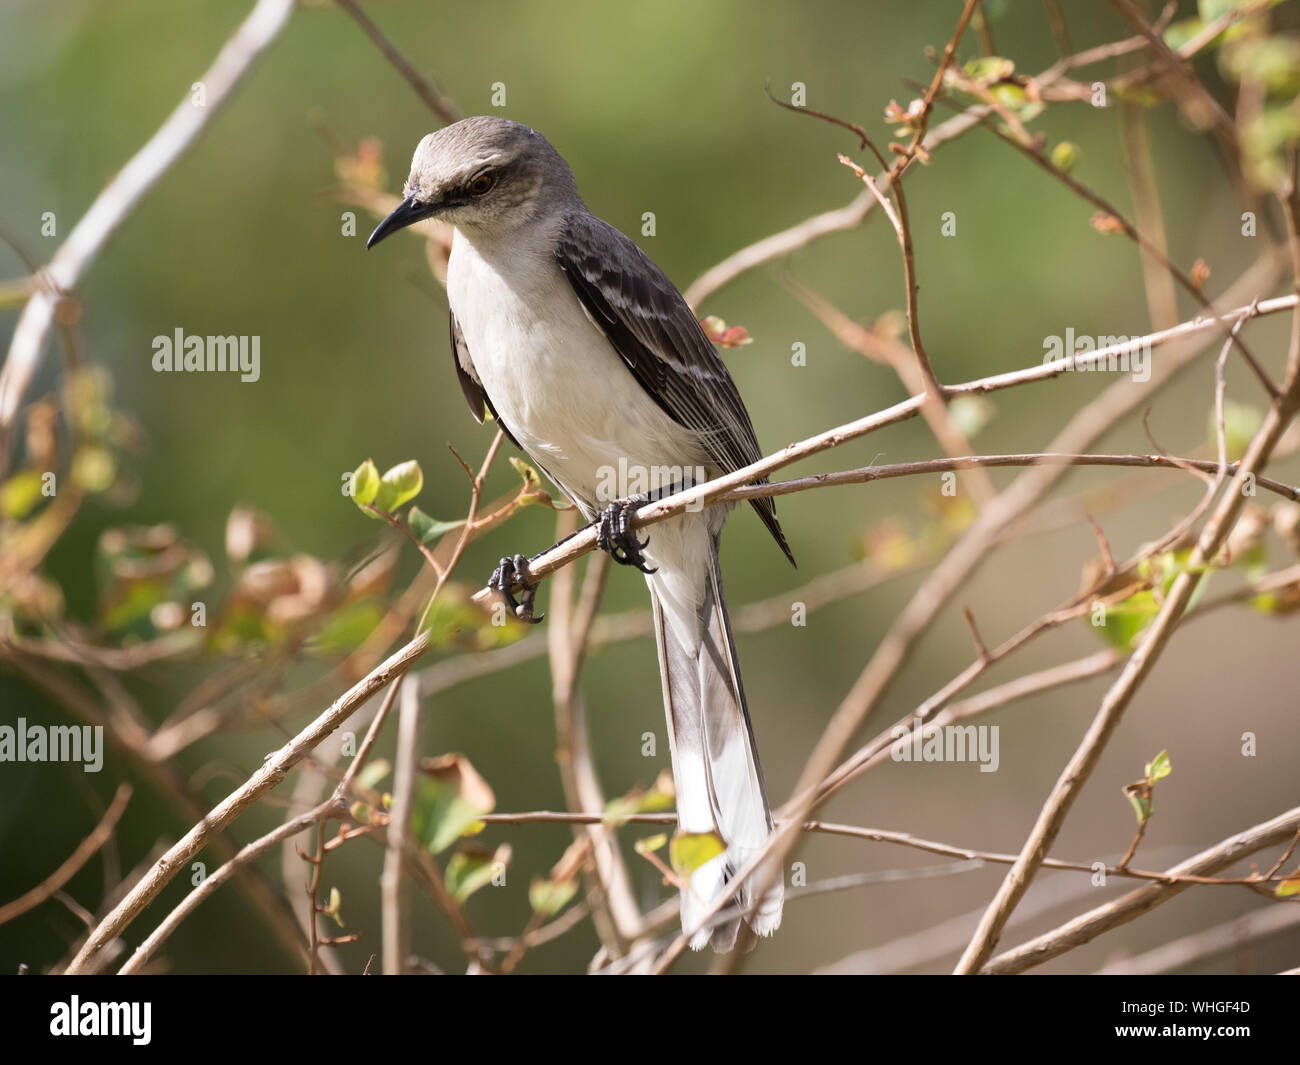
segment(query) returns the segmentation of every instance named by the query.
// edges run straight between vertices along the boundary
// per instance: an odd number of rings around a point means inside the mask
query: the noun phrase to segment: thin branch
[[[0,926],[9,922],[55,895],[110,839],[131,797],[132,789],[128,783],[122,783],[118,787],[109,806],[92,832],[81,841],[70,856],[52,873],[40,883],[13,901],[0,907]]]
[[[914,396],[883,410],[796,442],[750,465],[642,506],[631,519],[632,528],[646,527],[692,509],[765,492],[761,487],[746,488],[749,483],[795,462],[917,416],[925,399]],[[1070,371],[1105,363],[1147,346],[1153,348],[1236,322],[1252,304],[1219,317],[1200,317],[1137,339],[1014,371],[946,387],[949,394],[983,394],[1057,376]],[[596,529],[589,527],[529,560],[530,575],[540,579],[596,548]],[[1259,317],[1296,308],[1300,299],[1294,294],[1257,302],[1256,311]],[[486,606],[496,595],[485,587],[474,595],[474,602]],[[1191,353],[1181,352],[1162,376],[1167,376],[1190,359]],[[1123,390],[1124,411],[1136,402],[1131,390]],[[1077,424],[1091,423],[1097,408],[1089,407]],[[1119,395],[1105,402],[1111,406],[1120,401]]]
[[[6,438],[26,391],[37,370],[58,300],[76,287],[113,234],[160,179],[194,143],[265,50],[282,31],[294,8],[294,0],[261,0],[225,44],[209,69],[198,79],[204,90],[204,101],[200,106],[188,94],[151,138],[114,177],[69,234],[41,274],[41,285],[26,303],[18,320],[0,378],[0,439]]]
[[[1151,883],[1118,899],[1095,908],[1050,931],[998,956],[981,968],[983,973],[1017,973],[1041,964],[1073,948],[1088,942],[1104,932],[1128,922],[1173,898],[1190,886],[1182,877],[1212,875],[1258,850],[1284,842],[1300,828],[1300,806],[1235,835],[1167,870],[1173,880]]]
[[[1257,940],[1273,937],[1291,930],[1300,922],[1300,906],[1270,905],[1208,929],[1189,934],[1140,954],[1109,961],[1096,975],[1154,975],[1168,973],[1200,963],[1230,951],[1239,957],[1242,950]]]
[[[156,862],[142,879],[96,927],[66,970],[70,975],[93,969],[98,956],[214,836],[283,780],[289,771],[340,725],[365,701],[404,673],[431,647],[431,635],[427,630],[408,643],[334,701],[321,715],[265,760],[260,768],[243,784],[224,799]]]
[[[851,690],[842,701],[806,763],[785,813],[792,825],[802,821],[829,794],[824,781],[852,773],[855,762],[869,755],[869,747],[852,755],[838,770],[834,765],[864,719],[883,696],[910,655],[915,642],[983,562],[990,548],[1012,524],[1054,484],[1060,475],[1048,467],[1037,467],[1022,475],[982,513],[921,586],[887,632]],[[1053,448],[1071,452],[1088,446],[1119,419],[1133,410],[1140,400],[1133,389],[1113,385],[1075,415],[1053,443]],[[778,867],[797,842],[797,834],[787,826],[778,829],[714,899],[700,919],[701,926],[715,918],[757,870]],[[1167,357],[1148,381],[1147,395],[1168,384],[1199,351],[1183,346]],[[661,956],[654,971],[665,972],[685,949],[693,930],[685,930]],[[1235,287],[1254,291],[1265,275],[1275,275],[1274,263],[1267,261],[1250,269]],[[859,422],[848,431],[866,432],[878,426]],[[755,894],[762,898],[767,885],[761,884]],[[780,466],[777,458],[758,465]],[[804,444],[820,445],[819,437]]]
[[[401,686],[398,734],[393,800],[387,832],[387,843],[381,883],[383,942],[382,962],[385,975],[398,975],[403,972],[409,952],[409,905],[404,874],[404,862],[419,773],[420,743],[420,700],[418,685],[398,680]]]
[[[1164,650],[1205,573],[1207,566],[1217,555],[1246,503],[1245,481],[1265,465],[1300,403],[1300,389],[1293,380],[1286,391],[1271,404],[1260,430],[1256,433],[1230,484],[1202,530],[1188,562],[1168,590],[1160,612],[1140,637],[1140,642],[1117,679],[1104,697],[1095,719],[1057,781],[1021,851],[1021,857],[1008,874],[988,908],[957,968],[958,973],[978,973],[991,955],[1008,916],[1028,888],[1042,860],[1055,839],[1077,795],[1089,777],[1130,702]]]
[[[412,66],[354,0],[335,0],[338,4],[354,19],[390,63],[407,82],[423,102],[446,124],[453,124],[461,118],[451,100],[440,93]]]

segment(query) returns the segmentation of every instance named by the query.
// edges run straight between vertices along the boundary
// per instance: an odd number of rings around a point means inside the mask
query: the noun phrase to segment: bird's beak
[[[371,248],[391,234],[435,213],[438,205],[419,202],[413,195],[403,200],[376,228],[367,240],[367,249]]]

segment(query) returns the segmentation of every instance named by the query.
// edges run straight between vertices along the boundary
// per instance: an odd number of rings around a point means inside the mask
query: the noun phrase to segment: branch
[[[1205,930],[1193,933],[1134,956],[1117,959],[1106,964],[1096,975],[1153,975],[1171,972],[1229,951],[1237,952],[1255,940],[1272,937],[1287,932],[1300,922],[1300,906],[1271,905]]]
[[[391,64],[408,83],[424,103],[446,124],[453,124],[461,118],[452,102],[436,90],[405,58],[354,0],[336,0],[339,6],[353,18]]]
[[[989,550],[1011,524],[1055,483],[1059,476],[1047,467],[1036,467],[1020,477],[986,509],[921,586],[887,632],[853,687],[842,701],[809,758],[784,812],[796,825],[832,792],[824,782],[836,776],[845,779],[864,752],[858,752],[836,770],[835,763],[860,725],[893,682],[918,639],[960,587],[978,570]],[[1068,452],[1088,446],[1145,398],[1121,384],[1114,385],[1078,412],[1054,442],[1054,448]],[[714,918],[758,869],[779,866],[798,840],[788,825],[778,830],[715,898],[701,918],[701,926]],[[1182,347],[1152,374],[1147,395],[1165,385],[1199,352]],[[662,955],[654,971],[664,972],[685,949],[693,930],[685,930]],[[1275,274],[1272,262],[1248,271],[1235,287],[1254,289],[1258,276]],[[1020,382],[1037,371],[1033,369],[1002,376]],[[766,892],[763,884],[755,893],[759,898]],[[1289,306],[1296,306],[1292,297],[1285,297]],[[1174,328],[1183,331],[1191,322]],[[1209,320],[1217,330],[1218,319]],[[978,383],[986,390],[989,382]]]
[[[768,236],[732,254],[697,278],[683,293],[687,303],[694,308],[701,305],[719,290],[751,270],[785,256],[825,236],[856,228],[871,212],[877,201],[870,191],[865,191],[843,207],[815,215],[789,228]],[[931,154],[977,125],[988,109],[984,107],[974,107],[964,114],[955,116],[931,130],[922,143],[923,151]],[[875,179],[879,189],[886,192],[892,182],[886,170]]]
[[[396,652],[336,700],[323,713],[285,745],[269,756],[253,776],[229,795],[164,854],[141,880],[93,931],[66,971],[70,975],[93,970],[97,957],[134,919],[210,840],[265,794],[277,786],[294,766],[349,717],[363,703],[378,691],[404,674],[431,647],[431,633],[425,631]]]
[[[981,969],[985,973],[1016,973],[1040,964],[1131,920],[1168,901],[1190,886],[1186,881],[1176,880],[1152,883],[1111,902],[1099,906],[1055,929],[995,958]],[[1239,833],[1171,868],[1168,872],[1172,878],[1210,875],[1261,849],[1287,841],[1300,827],[1300,807],[1296,807],[1270,820]]]
[[[966,974],[979,972],[995,947],[1007,918],[1027,889],[1043,858],[1055,839],[1073,803],[1095,767],[1135,693],[1155,665],[1181,619],[1208,566],[1218,554],[1245,504],[1244,480],[1265,465],[1300,403],[1300,388],[1294,370],[1294,360],[1289,360],[1287,390],[1271,404],[1262,426],[1255,435],[1230,484],[1203,528],[1186,567],[1176,577],[1156,618],[1145,631],[1119,677],[1106,694],[1090,728],[1058,779],[1021,851],[1021,857],[1006,876],[955,971]]]
[[[766,490],[750,483],[798,461],[917,416],[925,398],[914,396],[888,408],[792,444],[748,466],[642,506],[632,518],[631,526],[639,529],[729,498],[749,498],[748,493],[761,494]],[[1219,317],[1201,317],[1126,342],[1069,357],[947,387],[948,395],[983,394],[1050,378],[1122,357],[1142,347],[1155,347],[1234,323],[1254,307],[1257,317],[1297,308],[1300,298],[1293,294],[1244,306]],[[596,548],[596,530],[591,526],[529,560],[529,572],[535,578],[542,578]],[[483,607],[492,601],[496,593],[485,587],[474,595],[473,601]],[[1073,424],[1086,425],[1094,416],[1091,405]],[[1130,389],[1122,393],[1127,404],[1121,414],[1137,402]],[[1192,356],[1182,352],[1166,376]]]
[[[116,175],[69,234],[41,275],[42,283],[25,305],[18,321],[0,378],[0,439],[6,438],[24,395],[38,368],[56,305],[63,294],[75,288],[112,235],[158,181],[193,144],[210,120],[216,115],[260,55],[279,36],[294,8],[294,0],[259,0],[253,10],[232,35],[201,79],[205,92],[205,104],[198,106],[188,97],[180,103],[153,136]]]
[[[388,975],[400,975],[404,970],[409,952],[409,902],[403,868],[419,770],[420,744],[420,698],[418,685],[397,680],[401,684],[398,739],[396,755],[393,800],[387,831],[387,842],[381,883],[383,947],[383,972]]]
[[[70,856],[52,873],[40,883],[15,900],[0,907],[0,926],[39,905],[58,892],[90,859],[111,837],[131,797],[132,789],[128,783],[122,783],[118,787],[108,808],[93,831],[83,839]]]

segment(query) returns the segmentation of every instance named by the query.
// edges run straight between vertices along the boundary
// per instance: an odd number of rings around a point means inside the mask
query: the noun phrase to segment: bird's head
[[[392,233],[422,219],[435,216],[462,229],[499,233],[512,229],[532,215],[548,199],[576,195],[573,176],[567,164],[543,136],[527,126],[500,117],[480,116],[465,119],[424,137],[416,148],[401,204],[372,232],[366,247],[371,247]]]

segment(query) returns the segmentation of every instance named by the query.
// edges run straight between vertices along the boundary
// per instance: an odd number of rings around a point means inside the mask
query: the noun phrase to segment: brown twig
[[[93,831],[84,838],[62,864],[39,884],[11,902],[0,907],[0,926],[9,922],[55,895],[110,839],[132,795],[132,787],[123,782],[118,787],[110,804]]]

